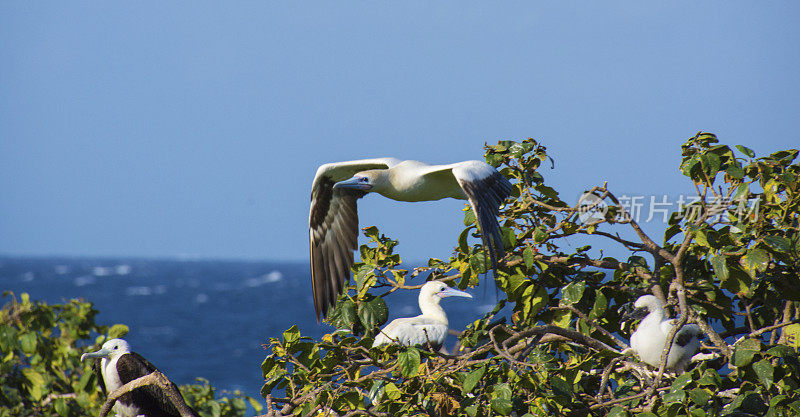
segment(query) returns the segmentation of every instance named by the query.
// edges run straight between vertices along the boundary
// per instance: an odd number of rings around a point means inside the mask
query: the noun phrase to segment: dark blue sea
[[[99,313],[95,321],[104,325],[123,323],[131,328],[126,338],[134,350],[146,357],[177,384],[193,383],[196,377],[204,377],[219,390],[240,390],[257,399],[263,382],[260,365],[266,355],[263,345],[296,323],[302,334],[317,339],[335,329],[316,322],[311,291],[309,269],[307,262],[282,262],[187,260],[0,257],[0,291],[28,292],[32,298],[54,304],[73,298],[82,298],[92,302]],[[442,301],[453,329],[461,329],[493,308],[495,301],[494,290],[472,289],[475,299],[453,298]],[[390,319],[419,314],[416,291],[399,291],[387,297]],[[11,299],[5,296],[3,305]]]

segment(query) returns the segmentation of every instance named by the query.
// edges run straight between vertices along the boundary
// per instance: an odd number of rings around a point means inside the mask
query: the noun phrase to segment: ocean
[[[193,383],[196,377],[206,378],[218,390],[239,390],[260,401],[260,389],[263,382],[260,365],[267,353],[263,345],[293,325],[297,325],[303,335],[317,339],[335,329],[315,320],[308,262],[232,261],[181,259],[46,258],[0,257],[0,291],[28,292],[32,299],[54,304],[73,298],[82,298],[92,302],[99,313],[95,320],[101,325],[127,324],[131,331],[125,338],[135,351],[143,355],[177,384]],[[451,329],[461,329],[493,308],[496,303],[494,290],[472,289],[474,300],[456,297],[443,300],[442,304],[448,314]],[[386,297],[390,320],[419,314],[416,291],[398,291]],[[418,277],[410,283],[422,283],[424,278]],[[5,296],[3,305],[11,299]]]

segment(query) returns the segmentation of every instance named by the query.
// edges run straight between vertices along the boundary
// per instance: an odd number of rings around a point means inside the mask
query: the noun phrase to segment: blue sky
[[[189,2],[0,2],[0,193],[0,254],[23,255],[203,257],[285,260],[306,260],[309,187],[318,164],[385,155],[440,164],[482,157],[484,142],[533,137],[545,144],[557,165],[542,174],[569,201],[575,201],[582,190],[606,181],[617,194],[676,195],[692,189],[677,170],[681,142],[701,130],[714,132],[727,144],[747,144],[761,154],[797,146],[800,127],[800,4],[796,2],[500,2]],[[360,204],[362,225],[375,224],[402,243],[398,249],[407,260],[449,256],[463,225],[460,200],[408,204],[368,195]],[[648,229],[658,238],[664,225],[654,222]]]

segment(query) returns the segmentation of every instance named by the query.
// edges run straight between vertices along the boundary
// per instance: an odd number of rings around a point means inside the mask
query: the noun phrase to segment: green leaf
[[[582,297],[585,290],[586,286],[585,282],[581,281],[573,282],[570,283],[562,289],[562,303],[566,305],[572,305],[579,302]]]
[[[290,328],[283,332],[283,339],[285,344],[289,344],[294,342],[298,340],[300,336],[299,328],[295,325],[294,325],[290,327]]]
[[[766,244],[776,251],[782,253],[788,253],[791,249],[791,241],[783,236],[768,236],[763,239]]]
[[[417,375],[419,366],[421,362],[420,353],[415,347],[409,347],[408,348],[398,353],[398,362],[401,372],[404,377],[411,377]]]
[[[558,376],[552,376],[549,381],[551,387],[553,391],[556,396],[571,397],[572,395],[573,386],[562,378]]]
[[[364,327],[368,329],[374,327],[379,326],[385,323],[388,317],[388,309],[384,300],[379,297],[369,296],[371,297],[360,304],[358,308],[358,315],[360,320]]]
[[[471,207],[468,207],[465,211],[465,213],[463,221],[464,226],[469,226],[475,223],[476,217],[474,212]]]
[[[626,409],[618,406],[613,408],[606,414],[606,417],[628,417],[629,415]]]
[[[783,345],[777,345],[764,352],[768,355],[778,357],[788,357],[796,355],[795,350],[787,346]]]
[[[699,155],[693,155],[692,157],[682,162],[680,168],[681,172],[686,176],[691,178],[691,173],[694,168],[700,161]]]
[[[753,368],[759,380],[767,389],[770,389],[773,383],[773,375],[774,369],[769,360],[768,359],[764,359],[760,361],[753,364]]]
[[[796,348],[800,348],[800,324],[796,323],[791,325],[785,326],[782,331],[782,341],[789,346]]]
[[[37,338],[35,333],[25,333],[20,337],[19,341],[22,351],[27,355],[32,355],[36,352],[37,342]]]
[[[518,303],[522,305],[523,316],[527,318],[534,316],[539,313],[544,306],[549,302],[549,296],[545,288],[535,285],[529,285],[523,292]]]
[[[541,243],[545,241],[547,239],[548,235],[545,230],[541,227],[537,227],[534,231],[533,237],[535,242],[537,243]]]
[[[606,312],[608,307],[608,300],[604,293],[598,288],[595,292],[595,301],[591,311],[588,317],[595,318],[599,318],[603,316]]]
[[[533,249],[530,247],[526,247],[523,251],[523,259],[526,266],[526,267],[531,268],[534,264],[534,257],[535,255]]]
[[[117,338],[121,338],[128,334],[129,330],[128,326],[121,324],[115,324],[108,330],[108,338],[111,339]]]
[[[688,391],[689,398],[697,405],[702,407],[707,405],[709,401],[712,397],[712,393],[705,389],[699,388]]]
[[[551,324],[555,325],[559,327],[565,328],[569,327],[572,317],[572,312],[568,310],[558,310],[553,313],[552,321],[551,319]]]
[[[686,392],[683,390],[676,390],[678,391],[673,391],[666,394],[662,397],[665,404],[677,402],[683,402],[686,398]]]
[[[506,416],[510,414],[513,409],[511,401],[507,399],[503,398],[496,398],[491,400],[491,407],[497,414]]]
[[[718,173],[721,163],[720,157],[713,153],[707,153],[703,155],[702,154],[701,158],[705,171],[711,181],[714,177]]]
[[[710,258],[710,262],[714,271],[716,277],[721,281],[727,281],[730,275],[730,273],[726,263],[727,258],[723,255],[719,255]]]
[[[38,401],[42,398],[45,391],[46,390],[44,377],[41,374],[30,368],[23,368],[21,372],[25,378],[28,382],[28,391],[33,398]]]
[[[375,226],[370,226],[362,229],[365,236],[369,238],[374,241],[378,241],[379,239],[379,231],[377,227]]]
[[[770,258],[768,253],[762,249],[756,248],[750,250],[741,258],[740,263],[747,273],[754,278],[758,272],[764,272],[769,264]]]
[[[462,253],[469,254],[470,250],[468,243],[468,239],[470,232],[472,228],[468,227],[461,232],[459,236],[458,241],[459,248]]]
[[[744,170],[739,166],[737,165],[729,165],[726,170],[726,174],[727,173],[729,177],[739,180],[743,179],[745,174]]]
[[[735,345],[734,353],[732,361],[733,365],[737,367],[742,367],[751,363],[755,354],[759,352],[761,344],[758,340],[752,339],[745,339]]]
[[[499,154],[491,153],[492,154],[487,154],[485,158],[487,164],[488,164],[495,168],[499,167],[503,161],[503,156]]]
[[[701,377],[697,382],[698,385],[719,387],[721,383],[721,379],[718,373],[714,370],[710,369],[706,369],[703,373]]]
[[[385,385],[384,390],[384,394],[387,398],[391,400],[395,400],[399,399],[402,395],[402,393],[399,389],[394,383],[390,382]]]
[[[677,377],[673,382],[671,386],[671,391],[675,392],[677,391],[681,391],[689,385],[692,381],[692,374],[687,372]]]
[[[751,158],[753,158],[755,155],[754,151],[742,145],[735,145],[736,148],[742,153],[747,156]]]
[[[740,184],[737,188],[735,194],[730,198],[734,201],[738,201],[741,199],[746,199],[749,195],[750,191],[749,190],[749,184]]]
[[[462,393],[465,395],[472,392],[479,382],[485,373],[486,369],[485,367],[481,367],[466,375],[462,387]]]
[[[54,401],[54,407],[56,412],[59,416],[64,417],[68,417],[69,413],[69,408],[64,398],[59,398]]]

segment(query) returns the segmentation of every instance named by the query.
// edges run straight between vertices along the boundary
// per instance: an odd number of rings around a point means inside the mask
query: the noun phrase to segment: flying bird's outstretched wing
[[[452,173],[460,185],[470,204],[475,214],[478,226],[481,232],[484,246],[489,253],[493,269],[497,275],[497,259],[504,257],[504,249],[498,221],[499,207],[510,194],[512,189],[511,183],[501,174],[489,165],[483,162],[475,161],[467,161],[452,165]]]
[[[354,261],[352,252],[357,249],[358,225],[357,200],[365,195],[364,191],[332,187],[335,183],[349,178],[361,171],[372,169],[387,169],[400,162],[393,158],[370,159],[326,164],[319,167],[312,186],[309,225],[311,271],[314,304],[318,320],[326,315],[329,307],[333,305],[349,279],[350,271]]]

